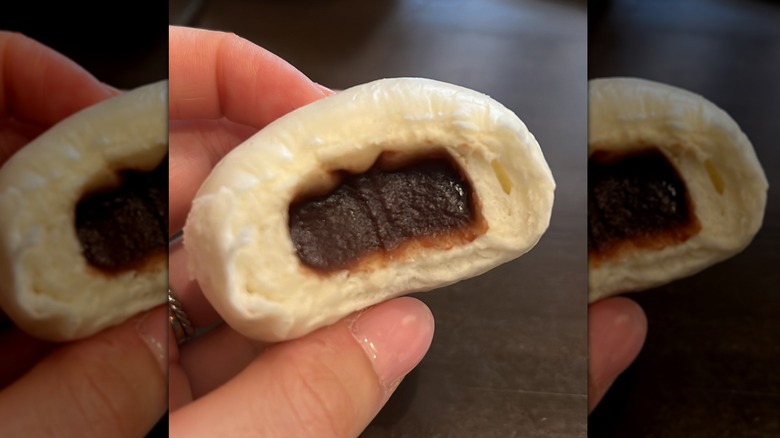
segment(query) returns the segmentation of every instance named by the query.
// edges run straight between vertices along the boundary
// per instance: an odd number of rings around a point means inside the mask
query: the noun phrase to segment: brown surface
[[[589,420],[589,437],[780,437],[780,268],[778,240],[780,233],[780,200],[778,194],[780,163],[780,80],[780,3],[768,1],[727,0],[714,1],[696,0],[614,0],[604,10],[604,15],[591,17],[589,52],[589,77],[635,76],[675,85],[703,95],[730,114],[751,140],[771,184],[764,226],[746,251],[697,275],[634,296],[650,317],[648,341],[635,364],[621,377]],[[603,1],[591,5],[596,10]]]
[[[484,275],[419,297],[433,310],[437,326],[432,348],[419,367],[408,376],[385,408],[363,434],[367,437],[402,436],[495,437],[583,437],[586,425],[586,154],[583,146],[586,133],[585,43],[586,21],[584,1],[435,0],[231,1],[207,2],[201,11],[179,1],[171,4],[172,22],[235,32],[282,56],[316,81],[336,89],[384,77],[421,76],[450,82],[487,93],[518,114],[540,142],[557,181],[556,200],[550,228],[532,252]]]

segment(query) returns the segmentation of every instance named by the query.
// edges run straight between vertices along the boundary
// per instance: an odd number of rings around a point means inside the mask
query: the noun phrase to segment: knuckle
[[[74,415],[73,421],[86,431],[87,435],[123,437],[127,435],[128,428],[126,423],[127,415],[117,394],[133,393],[133,389],[120,370],[109,361],[99,355],[87,353],[76,353],[71,358],[77,366],[70,368],[70,375],[63,376],[62,381],[73,405]]]

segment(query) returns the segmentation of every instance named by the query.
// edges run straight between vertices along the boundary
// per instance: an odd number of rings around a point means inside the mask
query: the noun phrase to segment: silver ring
[[[169,315],[169,322],[173,330],[177,345],[181,345],[192,337],[195,331],[186,314],[183,309],[183,306],[170,289],[168,291]]]

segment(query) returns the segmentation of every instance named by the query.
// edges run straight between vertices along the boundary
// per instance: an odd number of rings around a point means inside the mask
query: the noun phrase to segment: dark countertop
[[[539,140],[558,184],[551,227],[534,250],[521,258],[477,278],[419,296],[432,308],[437,326],[432,348],[419,367],[408,376],[386,407],[362,435],[366,437],[405,436],[492,437],[584,437],[586,433],[586,185],[584,144],[586,133],[586,13],[584,1],[420,0],[271,1],[234,0],[202,2],[202,10],[179,1],[171,3],[171,22],[234,32],[280,55],[319,83],[338,89],[384,77],[419,76],[451,82],[489,94],[517,113]]]
[[[589,420],[589,437],[780,437],[780,227],[780,90],[780,5],[777,1],[739,0],[615,0],[591,4],[595,10],[604,3],[603,13],[590,16],[589,77],[635,76],[672,84],[703,95],[729,113],[752,141],[768,177],[770,188],[764,226],[745,252],[696,275],[650,291],[630,295],[646,310],[650,322],[647,342],[637,361],[618,380]]]

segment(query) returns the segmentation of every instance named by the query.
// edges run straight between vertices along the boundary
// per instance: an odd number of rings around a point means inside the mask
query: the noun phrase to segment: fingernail
[[[434,321],[430,311],[421,301],[411,298],[400,298],[373,307],[358,315],[350,327],[352,333],[369,358],[381,384],[389,390],[395,387],[405,375],[409,373],[422,359],[430,346],[434,330]]]
[[[168,334],[167,306],[162,306],[146,313],[139,318],[136,324],[136,329],[138,334],[148,347],[158,363],[163,374],[167,374],[168,364],[167,356]]]
[[[337,90],[333,90],[325,86],[315,82],[315,86],[318,88],[323,92],[324,96],[329,96],[333,94],[336,94]]]
[[[114,96],[118,95],[122,93],[122,91],[110,85],[105,83],[101,83],[102,88],[110,94],[108,95]]]

